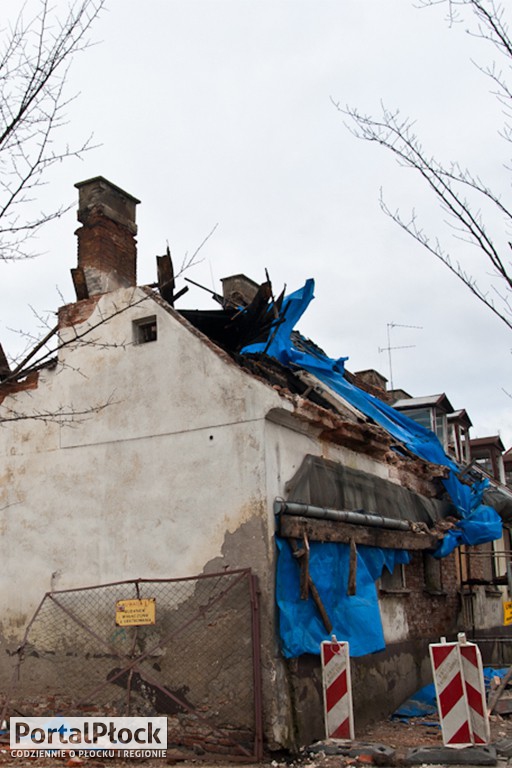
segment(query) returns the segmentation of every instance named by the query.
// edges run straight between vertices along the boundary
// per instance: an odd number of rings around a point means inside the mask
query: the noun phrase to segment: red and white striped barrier
[[[464,635],[459,635],[459,646],[461,658],[463,676],[465,684],[474,744],[488,744],[490,740],[490,726],[486,700],[483,667],[480,651],[476,644],[467,642]]]
[[[338,641],[333,634],[332,641],[325,641],[321,643],[322,678],[323,682],[324,716],[327,738],[350,740],[354,740],[354,730],[351,683],[349,652],[349,643]]]
[[[460,634],[458,642],[433,644],[429,646],[444,745],[460,748],[477,744],[487,744],[490,739],[488,715],[486,709],[483,670],[479,649],[475,644],[466,642],[465,635]]]
[[[443,739],[443,743],[447,746],[454,746],[461,747],[473,745],[470,723],[470,715],[465,691],[458,643],[445,643],[433,644],[429,646]]]

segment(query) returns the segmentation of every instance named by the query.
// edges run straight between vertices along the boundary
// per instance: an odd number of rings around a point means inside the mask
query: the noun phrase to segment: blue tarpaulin
[[[407,719],[417,717],[422,717],[430,715],[437,714],[437,705],[435,687],[433,682],[418,691],[401,705],[391,716],[392,719]]]
[[[442,481],[460,517],[457,529],[448,531],[435,555],[445,557],[461,543],[475,545],[500,538],[502,531],[501,519],[493,508],[481,504],[486,481],[467,486],[458,479],[459,467],[445,452],[436,435],[382,401],[352,384],[344,376],[345,357],[332,359],[304,339],[299,350],[291,337],[296,324],[313,298],[314,280],[308,280],[302,288],[285,298],[281,307],[280,320],[276,321],[267,341],[250,345],[242,349],[242,354],[267,354],[292,369],[302,369],[314,375],[328,387],[377,423],[419,458],[449,468],[449,477]],[[382,566],[374,564],[374,558],[385,560],[387,553],[395,551],[358,547],[357,596],[346,596],[346,583],[348,576],[348,558],[346,545],[320,544],[311,546],[311,560],[315,551],[315,567],[310,571],[328,614],[337,617],[333,622],[338,639],[350,640],[352,655],[361,655],[384,648],[375,581],[381,574]],[[298,596],[298,567],[291,556],[288,546],[278,540],[279,554],[277,580],[278,603],[280,608],[281,636],[285,655],[291,657],[306,652],[319,654],[319,643],[326,638],[326,631],[311,599],[302,602]],[[371,550],[372,556],[362,553],[363,549]]]
[[[437,702],[436,697],[435,686],[433,683],[423,687],[401,705],[390,717],[394,719],[406,719],[437,714]],[[498,669],[490,667],[484,667],[484,680],[486,691],[489,691],[491,680],[495,677],[503,678],[508,673],[508,668]]]
[[[361,546],[357,547],[356,596],[347,596],[350,549],[346,544],[310,542],[309,571],[333,626],[333,632],[338,639],[350,642],[350,656],[359,656],[383,649],[385,645],[377,600],[376,582],[385,566],[391,573],[397,563],[409,563],[409,556],[406,551],[383,549]],[[299,567],[287,541],[276,537],[279,550],[276,593],[277,602],[280,609],[280,630],[283,654],[289,658],[306,653],[318,654],[320,642],[329,638],[317,609],[312,599],[304,600],[300,599]]]

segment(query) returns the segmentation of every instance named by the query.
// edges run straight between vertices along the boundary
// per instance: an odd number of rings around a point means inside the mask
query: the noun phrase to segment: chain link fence
[[[168,748],[250,759],[261,758],[262,740],[258,607],[256,578],[249,569],[183,579],[127,581],[75,590],[46,593],[31,621],[18,651],[12,689],[4,705],[4,716],[17,713],[27,716],[63,714],[70,716],[111,715],[168,716]]]

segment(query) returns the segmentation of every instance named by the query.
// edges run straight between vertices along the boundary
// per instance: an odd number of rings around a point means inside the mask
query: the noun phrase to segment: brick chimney
[[[224,299],[233,305],[238,306],[246,306],[251,303],[255,297],[259,287],[258,283],[243,274],[236,274],[221,279],[223,290],[223,295]]]
[[[76,184],[79,193],[78,220],[82,225],[76,232],[78,239],[78,269],[71,270],[78,300],[137,284],[136,277],[136,206],[140,201],[102,177],[98,176]]]

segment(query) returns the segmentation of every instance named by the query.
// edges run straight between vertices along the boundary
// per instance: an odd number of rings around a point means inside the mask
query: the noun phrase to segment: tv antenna
[[[393,382],[392,359],[392,350],[411,348],[415,347],[417,345],[409,345],[391,346],[391,330],[396,327],[422,330],[424,328],[420,326],[401,324],[392,322],[387,324],[387,347],[382,348],[378,348],[379,353],[384,352],[388,352],[388,357],[390,381],[390,389],[394,390]]]

